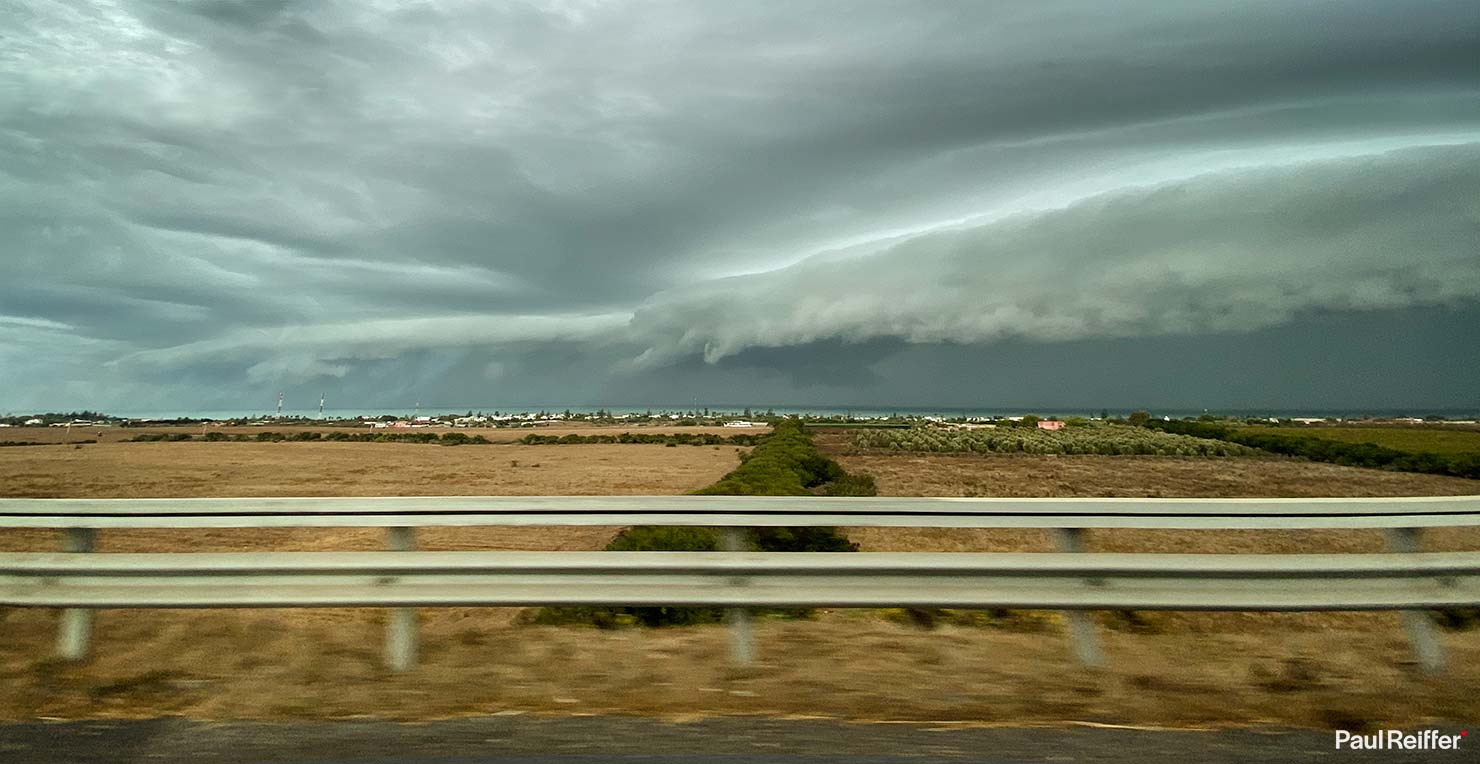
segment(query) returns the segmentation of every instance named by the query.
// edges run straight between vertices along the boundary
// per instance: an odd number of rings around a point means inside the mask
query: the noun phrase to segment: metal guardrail
[[[773,607],[902,607],[1197,610],[1372,610],[1459,606],[1480,602],[1480,553],[1294,555],[987,553],[426,552],[301,552],[265,554],[237,553],[71,555],[51,553],[4,554],[0,572],[0,602],[21,606],[98,608],[379,607],[578,605]]]
[[[1103,663],[1095,628],[1084,611],[1098,609],[1246,610],[1403,610],[1405,625],[1424,668],[1437,672],[1444,659],[1426,608],[1480,605],[1480,552],[1419,553],[1419,527],[1480,525],[1480,497],[1374,499],[1001,499],[682,496],[678,497],[444,497],[253,499],[0,499],[0,527],[62,528],[65,553],[0,553],[0,605],[64,608],[58,652],[71,660],[87,656],[95,608],[364,606],[394,608],[387,632],[387,664],[406,670],[416,661],[416,607],[463,605],[707,605],[728,607],[735,657],[744,662],[754,653],[744,608],[781,606],[1021,608],[1065,610],[1075,651],[1087,665]],[[1055,529],[1060,552],[1035,554],[745,553],[740,527],[818,525]],[[415,552],[414,528],[418,526],[695,524],[725,529],[725,553],[600,552]],[[1100,554],[1087,552],[1085,528],[1259,529],[1372,528],[1387,530],[1393,554],[1299,555]],[[389,552],[121,554],[90,555],[98,528],[284,527],[387,527]]]
[[[1480,526],[1480,495],[1404,498],[1241,499],[788,497],[782,496],[561,496],[557,497],[443,497],[155,499],[0,499],[0,527],[77,528],[166,527],[173,528],[277,527],[414,527],[490,525],[631,525],[648,524],[735,527],[832,525],[853,526],[988,528],[1324,529]]]

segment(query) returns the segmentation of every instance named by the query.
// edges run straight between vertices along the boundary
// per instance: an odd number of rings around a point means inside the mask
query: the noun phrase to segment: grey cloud
[[[666,292],[636,314],[633,328],[652,345],[637,361],[650,365],[697,353],[714,362],[749,348],[799,345],[837,337],[858,341],[894,337],[916,342],[987,342],[1008,338],[1048,340],[1243,331],[1268,327],[1313,309],[1388,309],[1480,299],[1480,149],[1479,144],[1199,177],[1181,184],[1090,199],[1062,210],[909,238],[876,254],[851,258],[827,258],[760,275],[731,279],[679,294]]]
[[[502,395],[556,389],[601,400],[666,368],[678,380],[664,390],[832,390],[887,386],[888,357],[914,346],[1239,332],[1310,320],[1311,310],[1398,311],[1475,299],[1474,183],[1480,139],[1480,8],[1469,2],[1203,5],[1173,2],[893,3],[785,4],[134,2],[102,4],[9,3],[0,16],[0,267],[0,314],[33,323],[0,322],[0,345],[33,348],[43,333],[56,361],[0,354],[0,389],[14,401],[39,402],[56,389],[128,402],[149,395],[199,401],[262,385],[331,383],[353,393],[443,385],[498,363]],[[557,383],[552,356],[580,370],[588,385]],[[84,383],[81,369],[109,368],[111,384]]]

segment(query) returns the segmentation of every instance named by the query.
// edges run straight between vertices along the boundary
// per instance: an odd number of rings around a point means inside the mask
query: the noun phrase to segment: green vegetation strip
[[[459,431],[440,434],[432,432],[384,433],[380,432],[348,432],[338,431],[326,433],[311,431],[284,433],[273,431],[264,431],[249,435],[211,432],[199,437],[186,433],[142,433],[124,442],[184,442],[188,441],[209,442],[396,442],[447,445],[486,445],[492,443],[481,435],[470,436]]]
[[[771,434],[762,436],[757,446],[743,457],[740,465],[717,482],[693,493],[704,495],[781,495],[785,496],[840,495],[876,495],[873,477],[846,473],[839,464],[820,453],[800,421],[788,419],[777,424]],[[627,607],[551,607],[538,610],[529,621],[542,624],[592,624],[607,628],[624,625],[669,626],[720,622],[725,611],[720,608],[672,607],[639,608]],[[716,528],[680,526],[636,526],[622,531],[606,547],[606,551],[716,551],[722,546]],[[832,527],[752,528],[748,536],[751,548],[763,551],[798,552],[852,552],[858,548]],[[765,614],[782,617],[804,617],[810,610],[768,610]]]
[[[1256,427],[1237,427],[1214,423],[1183,420],[1162,421],[1151,419],[1144,426],[1158,431],[1238,444],[1274,453],[1351,466],[1444,475],[1480,479],[1480,453],[1440,453],[1399,450],[1368,442],[1348,443],[1317,437],[1268,432]]]
[[[668,446],[690,445],[699,446],[729,445],[734,446],[754,446],[767,436],[759,434],[740,434],[727,436],[709,433],[693,433],[659,434],[626,432],[617,434],[583,435],[577,434],[557,435],[529,434],[516,441],[524,445],[614,444],[658,444]]]
[[[493,443],[480,434],[469,435],[459,432],[438,433],[432,432],[357,432],[335,431],[330,432],[304,431],[285,433],[274,431],[263,431],[251,434],[212,432],[199,436],[188,433],[142,433],[124,442],[387,442],[450,445],[484,445]],[[562,436],[535,434],[525,435],[516,442],[523,445],[627,444],[652,444],[670,446],[754,446],[767,436],[756,434],[740,434],[728,436],[705,433],[650,434],[631,432],[612,435],[585,435],[571,434]]]
[[[1253,425],[1239,428],[1247,432],[1297,437],[1309,437],[1346,443],[1371,444],[1409,453],[1480,454],[1480,430],[1438,426],[1368,426],[1334,425],[1283,426]]]
[[[85,439],[76,441],[60,442],[15,441],[0,441],[0,447],[15,447],[36,446],[57,445],[55,446],[93,444],[99,442],[94,439]]]

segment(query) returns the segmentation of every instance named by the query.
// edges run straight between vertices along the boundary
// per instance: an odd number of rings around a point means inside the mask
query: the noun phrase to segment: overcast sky
[[[0,18],[0,411],[85,406],[115,410],[267,407],[283,389],[291,406],[331,405],[694,404],[1040,407],[1480,407],[1480,2],[1445,2],[700,2],[217,2],[9,0]]]

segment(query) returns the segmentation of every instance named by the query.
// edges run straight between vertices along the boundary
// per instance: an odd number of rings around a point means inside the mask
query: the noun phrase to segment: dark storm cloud
[[[13,3],[0,12],[0,258],[0,405],[221,403],[283,385],[334,385],[344,400],[418,389],[483,399],[566,394],[596,401],[643,390],[709,400],[716,389],[765,389],[778,396],[865,394],[902,378],[888,360],[917,346],[974,348],[1258,332],[1330,311],[1353,317],[1333,338],[1360,343],[1358,316],[1480,301],[1480,8],[1473,3],[897,3],[775,4],[160,2]],[[579,372],[581,384],[558,381],[560,364]]]

